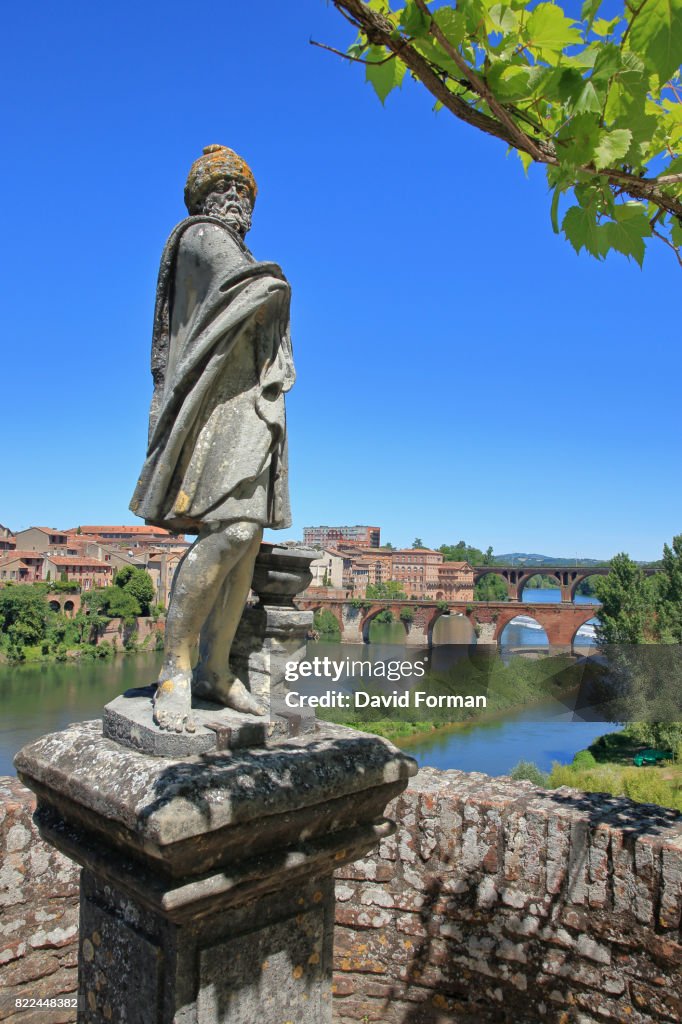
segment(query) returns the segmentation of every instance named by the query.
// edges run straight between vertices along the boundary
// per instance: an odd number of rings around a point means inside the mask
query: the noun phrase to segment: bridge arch
[[[602,577],[607,574],[603,572],[595,571],[588,571],[581,575],[577,575],[571,586],[570,595],[571,601],[574,602],[576,597],[579,586],[585,581],[589,579],[593,579]],[[598,603],[597,599],[595,597],[595,603]]]
[[[450,612],[444,611],[431,622],[429,640],[429,647],[444,645],[472,645],[476,643],[476,634],[470,617],[463,612],[454,610]],[[447,630],[453,635],[449,638],[441,638],[438,633],[444,634]],[[460,633],[462,638],[457,638]]]
[[[556,580],[556,587],[560,591],[565,583],[560,572],[549,570],[544,572],[541,566],[533,569],[525,571],[519,578],[518,587],[518,595],[519,601],[523,601],[523,596],[524,590],[532,579],[537,576],[546,576]]]
[[[385,603],[372,605],[366,612],[359,627],[359,631],[362,637],[362,642],[367,645],[370,641],[369,632],[372,623],[377,617],[381,613],[388,610],[392,612],[394,622],[397,618],[399,622],[399,609],[396,613],[396,607]]]
[[[541,619],[528,612],[522,612],[510,617],[509,617],[503,626],[498,628],[497,636],[499,647],[505,646],[504,634],[508,628],[516,625],[533,629],[534,639],[537,632],[537,643],[518,645],[519,646],[527,646],[532,648],[539,647],[550,647],[550,638],[545,625]]]
[[[594,616],[585,622],[577,626],[571,640],[571,653],[579,655],[584,655],[588,652],[593,654],[597,646],[595,639],[591,643],[586,643],[580,642],[585,633],[579,637],[580,631],[584,630],[585,626],[592,626],[597,624],[597,617]]]

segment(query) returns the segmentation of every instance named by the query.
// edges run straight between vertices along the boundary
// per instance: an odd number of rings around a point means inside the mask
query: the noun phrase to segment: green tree
[[[674,537],[671,546],[664,544],[662,564],[663,572],[656,577],[656,605],[658,617],[658,630],[660,638],[663,642],[682,644],[682,534]]]
[[[150,615],[150,610],[156,596],[153,582],[149,574],[141,568],[130,566],[124,566],[116,572],[114,579],[114,585],[122,589],[134,597],[140,608],[139,614],[146,616]]]
[[[332,0],[338,11],[358,29],[357,39],[343,56],[365,65],[365,74],[382,102],[403,81],[406,71],[432,94],[438,108],[501,140],[518,154],[525,170],[532,164],[544,165],[551,194],[551,220],[555,232],[562,231],[578,253],[583,248],[599,260],[613,249],[642,264],[648,241],[655,236],[669,246],[682,265],[682,130],[680,72],[682,57],[682,0],[624,0],[621,7],[602,9],[603,0],[583,0],[579,19],[558,4],[532,0],[510,0],[503,4],[482,0],[428,6],[426,0],[405,0],[392,10],[388,0]],[[569,199],[562,217],[559,208]]]
[[[621,645],[638,644],[654,639],[655,613],[653,588],[638,565],[626,553],[620,553],[611,560],[609,575],[595,579],[595,592],[602,606],[599,612],[599,623],[594,631],[599,644]]]
[[[503,579],[495,574],[490,574],[481,578],[476,584],[474,590],[474,596],[476,601],[506,601],[508,597],[507,587]]]
[[[139,602],[132,592],[128,590],[115,586],[107,588],[106,614],[114,618],[120,618],[127,624],[132,624],[136,617],[141,614],[141,607]]]
[[[406,595],[401,582],[392,580],[380,581],[375,584],[368,584],[366,590],[366,598],[373,599],[405,599]]]
[[[0,633],[5,634],[13,648],[36,645],[46,638],[48,621],[50,613],[45,598],[45,587],[24,584],[15,586],[6,586],[0,589]]]
[[[419,549],[424,547],[424,544],[422,538],[416,536],[412,543],[412,549]]]
[[[464,540],[460,540],[456,545],[442,545],[438,550],[444,555],[444,561],[465,561],[473,566],[494,564],[493,548],[489,546],[485,552],[478,548],[467,544]]]

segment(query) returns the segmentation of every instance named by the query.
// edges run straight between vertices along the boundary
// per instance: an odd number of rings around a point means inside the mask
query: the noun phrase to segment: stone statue
[[[153,399],[151,404],[147,455],[130,507],[150,524],[198,536],[176,571],[166,622],[164,661],[154,700],[154,720],[161,729],[193,733],[192,694],[246,713],[264,714],[242,681],[229,668],[230,648],[246,601],[264,527],[280,529],[290,526],[284,393],[294,384],[294,371],[289,330],[290,288],[278,264],[256,261],[244,243],[256,196],[256,184],[249,166],[229,148],[212,144],[191,167],[185,188],[185,202],[190,215],[173,230],[164,249],[159,272],[152,346]],[[190,659],[197,643],[200,655],[193,672]]]

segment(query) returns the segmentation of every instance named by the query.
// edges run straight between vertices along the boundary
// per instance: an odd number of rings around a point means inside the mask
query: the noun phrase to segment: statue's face
[[[203,203],[203,214],[220,217],[235,231],[243,238],[251,227],[252,211],[253,207],[249,189],[244,183],[236,179],[226,178],[217,181]]]

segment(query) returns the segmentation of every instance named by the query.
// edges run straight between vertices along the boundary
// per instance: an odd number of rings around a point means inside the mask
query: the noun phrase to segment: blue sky
[[[137,521],[126,508],[144,455],[151,381],[147,365],[158,258],[168,232],[185,214],[181,193],[189,166],[208,142],[230,145],[251,163],[260,189],[249,243],[258,258],[280,261],[293,286],[292,331],[299,378],[288,405],[294,528],[281,536],[300,537],[304,524],[377,523],[394,545],[409,545],[417,534],[432,546],[464,539],[477,546],[602,558],[624,549],[637,558],[658,558],[663,542],[681,530],[679,271],[669,251],[650,249],[643,271],[616,254],[600,265],[552,233],[543,172],[524,178],[520,163],[499,143],[432,109],[429,95],[409,80],[381,106],[360,69],[309,45],[310,37],[344,48],[351,29],[324,0],[205,4],[193,13],[176,1],[93,5],[77,0],[69,5],[13,5],[6,10],[3,67],[9,109],[4,121],[2,276],[5,284],[2,360],[0,522],[12,528]]]

